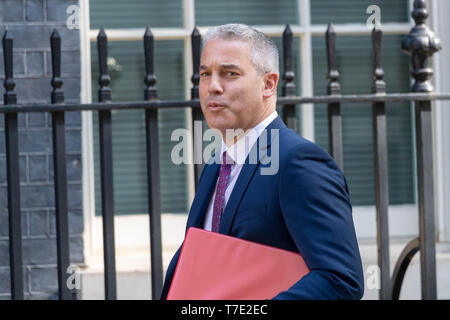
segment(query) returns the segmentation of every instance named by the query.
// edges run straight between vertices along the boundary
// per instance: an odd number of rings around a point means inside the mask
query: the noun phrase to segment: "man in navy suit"
[[[273,299],[360,299],[363,294],[363,275],[361,259],[353,223],[348,188],[344,176],[330,155],[320,147],[287,128],[276,112],[276,91],[279,78],[277,48],[270,38],[253,28],[238,24],[230,24],[209,29],[204,38],[200,69],[199,93],[202,110],[209,127],[218,130],[222,138],[222,149],[216,153],[215,162],[206,164],[199,181],[198,188],[189,213],[186,230],[190,227],[196,227],[300,253],[311,271],[290,288],[276,295]],[[161,298],[166,298],[180,253],[180,248],[174,256],[168,268]]]

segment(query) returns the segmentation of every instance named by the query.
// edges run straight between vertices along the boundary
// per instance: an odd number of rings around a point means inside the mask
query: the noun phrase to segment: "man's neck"
[[[226,134],[221,136],[224,137],[225,135],[225,139],[223,139],[223,140],[227,146],[228,147],[229,147],[238,142],[238,140],[239,140],[247,134],[250,129],[247,129],[246,131],[242,133],[237,136],[232,135],[229,139],[226,138]]]
[[[276,110],[275,108],[268,108],[255,124],[251,127],[244,130],[242,129],[234,129],[234,131],[228,137],[226,133],[227,132],[221,132],[222,138],[226,145],[229,147],[234,144],[248,133],[249,131],[257,126]]]

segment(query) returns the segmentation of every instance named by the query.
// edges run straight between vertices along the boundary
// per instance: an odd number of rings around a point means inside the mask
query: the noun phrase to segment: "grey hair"
[[[248,43],[250,47],[250,52],[249,59],[254,65],[256,69],[260,74],[264,74],[268,72],[274,72],[279,74],[279,56],[277,47],[271,38],[262,32],[250,26],[242,24],[226,24],[219,26],[209,28],[203,38],[203,47],[211,40],[217,38],[225,40],[239,40]]]

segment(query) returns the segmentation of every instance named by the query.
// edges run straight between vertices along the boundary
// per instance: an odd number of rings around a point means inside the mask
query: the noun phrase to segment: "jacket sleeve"
[[[352,212],[347,185],[344,176],[332,158],[321,148],[314,144],[308,142],[292,149],[284,165],[280,168],[279,195],[282,214],[289,232],[305,262],[311,271],[287,290],[279,293],[272,299],[361,299],[364,289],[364,282],[361,259],[352,217]]]

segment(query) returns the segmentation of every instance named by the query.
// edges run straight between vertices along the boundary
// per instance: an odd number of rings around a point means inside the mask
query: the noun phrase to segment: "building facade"
[[[413,24],[410,15],[412,0],[347,0],[343,1],[283,0],[275,2],[267,0],[230,1],[190,0],[157,1],[65,0],[0,0],[0,32],[7,30],[14,36],[14,74],[19,103],[49,102],[51,86],[50,35],[54,27],[62,36],[62,75],[67,103],[97,101],[98,62],[96,40],[99,29],[104,26],[109,41],[108,61],[113,101],[143,100],[144,59],[142,39],[146,26],[150,27],[155,38],[155,71],[159,99],[190,99],[192,67],[190,35],[196,25],[202,34],[209,26],[226,23],[245,23],[259,28],[271,36],[282,51],[281,35],[286,24],[290,24],[294,34],[294,62],[297,95],[309,96],[326,94],[327,70],[324,32],[329,21],[334,24],[337,35],[337,62],[343,94],[371,92],[371,23],[379,16],[383,35],[383,68],[388,93],[410,92],[409,57],[400,50],[401,38],[409,32]],[[52,151],[51,146],[51,122],[48,114],[29,114],[19,116],[22,208],[26,297],[39,299],[55,297],[57,290]],[[69,191],[69,211],[71,238],[71,262],[89,265],[94,260],[101,235],[96,234],[96,224],[101,214],[99,163],[99,142],[96,112],[71,112],[66,114]],[[418,229],[414,127],[414,109],[410,103],[387,105],[389,184],[389,224],[391,237],[408,237],[417,235]],[[349,185],[358,237],[372,239],[376,237],[371,104],[342,104],[344,171]],[[113,111],[113,147],[115,214],[136,223],[147,218],[144,112],[138,110]],[[194,195],[194,170],[192,165],[175,165],[171,160],[171,150],[178,141],[171,140],[171,133],[177,128],[192,128],[192,118],[189,108],[159,111],[160,164],[163,235],[167,238],[180,238],[175,229],[165,227],[165,216],[176,222],[184,221]],[[446,124],[450,119],[448,103],[441,101],[434,105],[434,131],[435,209],[438,241],[450,241],[450,185],[450,148],[444,138],[450,136]],[[434,82],[437,92],[450,92],[447,80],[450,57],[445,48],[450,47],[445,13],[450,11],[450,5],[445,0],[431,0],[429,4],[430,17],[427,23],[442,40],[444,50],[435,55]],[[298,133],[328,149],[326,105],[297,105]],[[0,174],[0,297],[9,298],[9,273],[6,182],[6,173]],[[5,167],[4,146],[0,140],[0,166]],[[0,78],[4,76],[0,62]]]

